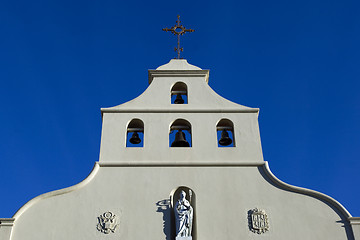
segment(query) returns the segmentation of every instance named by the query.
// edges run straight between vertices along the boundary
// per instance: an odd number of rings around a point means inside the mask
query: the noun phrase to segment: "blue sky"
[[[166,63],[175,56],[176,37],[160,30],[165,27],[172,27],[175,23],[177,14],[181,15],[182,24],[186,27],[196,29],[194,33],[187,33],[182,40],[184,51],[182,55],[190,63],[205,69],[210,69],[210,85],[217,93],[230,100],[247,106],[260,108],[259,122],[264,156],[274,174],[280,179],[291,184],[316,190],[333,197],[345,206],[353,216],[360,216],[359,158],[360,138],[360,67],[360,2],[347,0],[243,1],[112,1],[108,0],[98,1],[55,0],[51,1],[6,1],[0,1],[0,104],[1,108],[0,129],[1,194],[0,217],[10,217],[26,202],[39,194],[73,185],[84,179],[90,172],[99,155],[101,124],[100,108],[114,106],[135,98],[147,88],[147,71]]]

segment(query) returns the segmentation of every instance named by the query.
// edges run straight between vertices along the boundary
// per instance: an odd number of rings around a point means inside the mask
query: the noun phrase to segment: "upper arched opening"
[[[126,143],[126,147],[143,147],[144,139],[144,124],[142,120],[138,119],[132,119],[128,124],[127,128]]]
[[[217,123],[216,128],[218,140],[218,146],[221,147],[235,147],[234,127],[234,125],[232,121],[224,118],[225,119],[222,119]]]
[[[188,102],[188,91],[187,86],[185,83],[181,82],[177,82],[172,86],[171,91],[171,103],[174,104],[187,104]]]

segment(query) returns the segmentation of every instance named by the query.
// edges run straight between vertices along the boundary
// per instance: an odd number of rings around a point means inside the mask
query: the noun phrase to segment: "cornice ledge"
[[[0,218],[0,227],[7,226],[13,226],[15,218]]]
[[[256,167],[264,165],[265,163],[264,161],[254,162],[218,162],[220,163],[212,162],[183,162],[185,163],[179,162],[167,162],[169,163],[163,162],[165,163],[157,162],[141,162],[137,161],[139,162],[98,162],[101,168],[102,167],[251,167],[256,166]]]
[[[205,80],[208,84],[209,78],[209,70],[148,70],[148,75],[149,83],[150,85],[154,77],[197,77],[201,76],[205,77]]]
[[[90,173],[84,180],[77,184],[69,187],[49,192],[38,196],[32,199],[26,203],[14,214],[13,218],[15,219],[19,217],[29,208],[36,203],[44,199],[68,193],[79,189],[85,186],[86,185],[94,178],[98,171],[100,167],[97,161],[95,164],[91,172]]]
[[[351,225],[360,225],[360,217],[348,217],[348,219]]]
[[[127,109],[117,108],[119,109],[111,108],[101,108],[101,112],[104,113],[104,112],[109,113],[257,113],[259,112],[259,108],[230,109],[159,109]]]
[[[302,194],[314,197],[318,199],[320,199],[326,202],[332,206],[336,208],[348,219],[352,217],[350,213],[345,209],[345,207],[336,200],[329,196],[319,192],[312,190],[304,188],[291,185],[284,182],[278,179],[271,171],[269,167],[269,165],[267,161],[264,162],[266,163],[262,166],[264,171],[269,178],[277,185],[281,188],[282,188],[291,192],[301,193]]]

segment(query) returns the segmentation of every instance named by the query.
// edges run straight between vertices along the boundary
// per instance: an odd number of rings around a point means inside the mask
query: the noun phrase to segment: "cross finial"
[[[184,26],[180,25],[181,21],[180,20],[180,15],[177,16],[177,20],[176,23],[178,24],[170,28],[163,28],[162,30],[167,32],[168,31],[172,32],[175,36],[176,34],[178,39],[178,44],[176,48],[175,46],[175,50],[177,53],[177,59],[180,59],[180,52],[184,51],[182,50],[184,49],[180,47],[180,36],[186,33],[187,32],[194,32],[194,30],[192,29],[186,29]]]

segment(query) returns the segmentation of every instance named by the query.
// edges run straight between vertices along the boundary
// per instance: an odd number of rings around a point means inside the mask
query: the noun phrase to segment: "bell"
[[[135,144],[139,144],[141,142],[141,138],[140,140],[138,133],[137,132],[133,132],[132,136],[129,141],[131,142],[129,143]]]
[[[174,104],[183,104],[184,103],[184,99],[183,101],[181,94],[177,94],[175,101],[174,99]]]
[[[171,145],[171,147],[190,147],[189,143],[186,141],[185,137],[185,133],[180,130],[176,133],[174,142]]]
[[[223,146],[226,146],[231,144],[232,143],[232,139],[229,136],[228,132],[226,130],[222,130],[221,137],[220,141],[219,139],[219,144]]]

